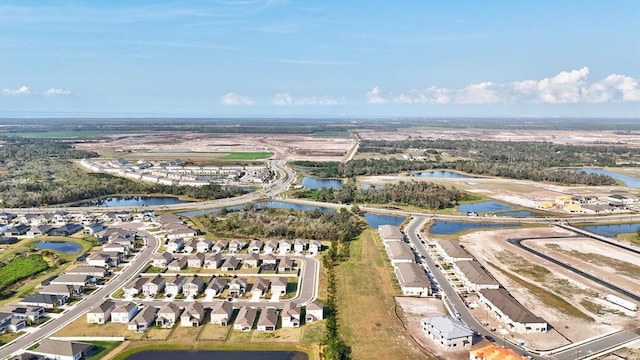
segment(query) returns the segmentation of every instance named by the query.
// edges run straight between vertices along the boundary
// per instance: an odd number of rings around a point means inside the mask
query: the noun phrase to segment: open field
[[[234,152],[226,154],[223,158],[225,160],[261,160],[266,159],[274,155],[270,152]]]
[[[394,289],[392,276],[389,266],[381,254],[381,244],[374,229],[366,229],[362,234],[359,239],[351,243],[351,256],[348,261],[340,263],[336,268],[336,276],[338,283],[338,292],[337,296],[341,331],[347,344],[351,346],[353,359],[370,359],[372,354],[376,354],[377,358],[390,360],[419,359],[431,359],[411,339],[394,313],[395,304],[394,297],[396,293]]]
[[[513,296],[535,314],[547,320],[554,329],[545,334],[525,334],[515,333],[511,335],[526,342],[530,348],[547,349],[630,326],[634,323],[634,319],[623,312],[615,311],[598,298],[598,294],[611,292],[605,288],[558,266],[547,262],[524,250],[507,243],[505,239],[517,237],[540,237],[542,240],[528,240],[526,244],[546,253],[550,253],[556,245],[568,250],[568,244],[573,244],[571,248],[585,250],[595,246],[601,255],[610,253],[615,257],[616,253],[611,251],[611,247],[593,240],[577,238],[565,239],[550,239],[554,236],[568,236],[573,234],[557,227],[539,227],[504,230],[495,230],[470,233],[460,237],[460,241]],[[507,329],[500,329],[500,322],[481,304],[473,313],[478,318],[484,318],[499,331],[508,335]],[[564,260],[581,269],[590,272],[577,257],[560,258],[561,253],[556,253],[558,259]],[[619,286],[626,287],[622,276],[609,272],[607,279]],[[549,248],[546,244],[554,244]],[[473,296],[468,299],[473,302]]]
[[[81,131],[67,130],[65,131],[44,131],[40,132],[36,131],[32,132],[20,132],[0,133],[0,135],[14,136],[37,139],[62,139],[85,138],[95,137],[108,135],[112,135],[123,134],[123,132],[109,131]]]
[[[85,316],[81,316],[54,334],[53,336],[60,337],[76,337],[80,336],[95,337],[114,337],[123,336],[128,340],[139,340],[144,338],[145,333],[140,333],[133,331],[127,330],[127,324],[109,322],[103,325],[95,324],[88,324]]]

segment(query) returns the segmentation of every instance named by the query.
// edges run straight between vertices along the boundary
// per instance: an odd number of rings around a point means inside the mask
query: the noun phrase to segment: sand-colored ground
[[[101,153],[116,155],[133,159],[166,159],[175,158],[179,154],[187,154],[192,157],[196,157],[199,153],[224,152],[261,152],[266,151],[274,153],[272,159],[301,160],[340,161],[344,159],[346,154],[355,144],[355,138],[332,138],[301,135],[273,134],[222,134],[153,132],[149,134],[137,134],[106,137],[98,142],[78,143],[77,147],[97,151]]]
[[[510,334],[504,329],[500,328],[500,322],[482,305],[473,311],[477,318],[489,320],[489,327],[496,327],[498,333],[512,336],[514,340],[522,340],[532,349],[548,349],[631,326],[637,323],[637,314],[628,314],[608,308],[598,300],[598,294],[612,292],[605,288],[565,269],[545,261],[526,251],[506,242],[506,239],[516,237],[548,237],[573,235],[569,231],[554,227],[532,228],[473,232],[460,237],[460,241],[513,296],[535,314],[548,321],[554,329],[545,334]],[[516,282],[493,265],[527,281],[563,299],[584,315],[580,318],[568,315],[566,311],[546,305],[544,301],[538,298],[527,289]],[[562,248],[573,249],[583,252],[595,251],[606,256],[624,256],[611,250],[611,246],[588,239],[577,239],[568,240],[562,239],[547,239],[528,243],[537,242],[534,246],[552,251],[544,244],[559,244]],[[513,269],[526,267],[535,269],[535,264],[549,270],[538,278],[530,274],[518,273]],[[624,258],[636,263],[640,263],[640,259],[625,253]],[[609,272],[608,280],[614,282],[623,277]],[[581,267],[582,261],[576,259],[566,259],[573,264]],[[597,273],[605,269],[593,269]],[[588,304],[596,304],[595,308]]]

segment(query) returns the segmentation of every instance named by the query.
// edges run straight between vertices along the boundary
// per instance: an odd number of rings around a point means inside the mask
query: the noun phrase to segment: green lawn
[[[343,130],[325,130],[323,131],[318,131],[313,133],[312,136],[317,137],[348,137],[351,135],[349,131]]]
[[[85,359],[89,360],[96,360],[100,359],[121,344],[121,342],[115,341],[92,341],[88,343],[96,345],[94,351],[90,356]]]
[[[232,152],[222,158],[222,159],[227,160],[260,160],[270,158],[274,154],[271,152]]]
[[[50,267],[40,254],[34,254],[32,255],[16,257],[0,268],[0,291],[2,291],[11,285],[18,281],[29,277],[39,273]]]

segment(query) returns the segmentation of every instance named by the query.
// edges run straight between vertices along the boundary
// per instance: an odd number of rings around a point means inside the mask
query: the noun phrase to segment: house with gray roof
[[[78,360],[88,355],[92,348],[93,350],[94,345],[86,343],[57,340],[46,338],[41,340],[37,348],[29,350],[29,352],[38,355],[40,355],[48,359],[65,360]]]
[[[141,293],[143,288],[144,284],[146,284],[149,279],[148,278],[138,277],[133,280],[123,287],[123,290],[125,294],[125,296],[132,297],[137,295]]]
[[[199,239],[197,242],[196,247],[196,251],[199,253],[205,253],[209,251],[212,247],[212,241],[207,239]]]
[[[232,279],[229,283],[229,295],[235,297],[242,296],[245,292],[248,284],[246,279],[244,278],[237,277]]]
[[[287,277],[281,276],[274,278],[271,282],[271,293],[275,295],[282,296],[283,296],[287,294],[287,287],[288,281]]]
[[[254,268],[259,266],[260,262],[260,257],[261,256],[256,253],[251,253],[249,254],[243,258],[243,267],[246,268]]]
[[[204,320],[205,312],[204,308],[202,304],[198,302],[193,302],[188,304],[180,317],[181,321],[181,326],[186,327],[196,327],[201,325]]]
[[[215,254],[217,254],[221,253],[228,247],[229,243],[227,240],[220,240],[216,242],[216,244],[212,247],[211,251]]]
[[[404,237],[398,226],[384,224],[386,225],[378,225],[378,232],[383,242],[384,243],[392,241],[403,241]]]
[[[278,242],[274,240],[268,240],[263,246],[263,252],[266,254],[270,254],[274,252],[278,249]]]
[[[165,290],[165,294],[168,298],[172,296],[174,297],[183,291],[183,287],[186,281],[186,277],[177,275],[174,277],[168,278],[166,281]]]
[[[187,297],[191,297],[196,298],[204,289],[205,284],[203,278],[198,276],[193,276],[187,280],[183,287],[183,294]]]
[[[237,270],[240,264],[239,260],[233,256],[231,256],[225,260],[221,267],[220,267],[222,271],[233,271]]]
[[[39,294],[56,295],[63,296],[69,298],[79,297],[83,291],[81,286],[68,285],[60,284],[50,284],[46,286],[39,290]]]
[[[495,313],[496,317],[506,325],[505,327],[510,331],[522,333],[546,332],[549,327],[548,322],[533,313],[519,302],[505,289],[501,287],[497,289],[483,289],[478,292],[478,300],[486,305],[489,311]]]
[[[270,283],[267,279],[260,277],[255,279],[251,289],[251,295],[254,297],[261,297],[265,296],[269,289]]]
[[[300,326],[301,322],[301,309],[291,302],[288,302],[284,304],[281,314],[282,318],[282,328],[295,328]]]
[[[91,266],[77,266],[70,269],[65,272],[65,274],[84,275],[95,278],[96,279],[100,279],[104,278],[107,274],[107,270],[103,267]]]
[[[414,263],[400,263],[395,266],[394,271],[402,291],[403,295],[425,297],[430,295],[431,285],[430,281],[426,275],[425,270],[420,266]]]
[[[23,299],[18,303],[21,305],[34,306],[38,307],[42,307],[46,309],[51,309],[56,308],[63,305],[67,303],[67,297],[59,295],[33,294]]]
[[[153,324],[156,318],[156,308],[152,306],[147,306],[137,314],[128,324],[128,330],[139,332],[143,332],[147,330],[147,328]]]
[[[171,261],[173,261],[173,257],[172,253],[166,251],[162,253],[154,253],[152,256],[152,263],[154,267],[162,268],[166,268]]]
[[[261,312],[256,327],[257,331],[262,332],[266,332],[275,331],[277,326],[278,320],[278,311],[273,308],[264,308]]]
[[[235,320],[233,327],[235,330],[239,330],[245,332],[251,331],[255,322],[257,315],[257,310],[246,306],[241,307]]]
[[[227,280],[224,279],[219,277],[214,277],[209,283],[205,289],[205,295],[208,297],[220,297],[227,284]]]
[[[210,321],[212,324],[216,324],[220,325],[225,326],[229,325],[233,312],[233,306],[230,302],[226,301],[219,302],[215,302],[211,309],[210,317]]]
[[[217,269],[221,266],[223,261],[222,257],[220,253],[217,253],[213,254],[205,254],[203,265],[203,268],[208,269]]]
[[[435,242],[435,248],[446,263],[452,264],[458,261],[471,261],[475,259],[465,248],[461,246],[459,241],[453,240],[439,240]]]
[[[471,347],[473,340],[474,331],[456,319],[448,316],[439,316],[435,317],[421,318],[421,326],[424,333],[445,349],[458,349]]]
[[[149,278],[143,278],[147,281],[142,285],[142,293],[146,296],[154,296],[164,291],[166,284],[165,279],[159,275]]]
[[[116,305],[113,301],[109,300],[105,300],[99,305],[86,313],[87,321],[90,324],[104,324],[111,319],[111,312],[115,309]]]
[[[138,307],[135,303],[131,302],[123,303],[116,305],[116,307],[111,313],[111,318],[112,322],[117,323],[121,323],[128,324],[134,317],[138,312]]]
[[[264,244],[261,240],[255,239],[253,240],[251,240],[248,246],[248,252],[251,253],[259,253],[262,249],[264,245]]]
[[[203,265],[205,257],[205,253],[195,253],[187,256],[187,267],[190,268],[201,268]]]
[[[313,301],[306,304],[305,309],[305,319],[307,323],[314,322],[312,321],[320,320],[324,319],[324,306],[316,301]]]
[[[474,260],[475,261],[459,261],[453,264],[453,270],[456,275],[463,283],[467,291],[471,291],[476,292],[482,289],[499,289],[499,284],[487,271],[479,262]]]
[[[182,311],[179,306],[173,303],[169,303],[160,308],[157,314],[156,321],[156,325],[165,328],[172,328],[180,317]]]
[[[278,269],[277,267],[278,272],[284,272],[293,271],[294,267],[294,263],[293,262],[290,258],[285,256],[286,257],[281,258],[278,264]]]
[[[409,245],[404,242],[399,242],[394,241],[390,242],[385,242],[384,246],[390,261],[392,265],[396,265],[400,263],[413,263],[415,259],[415,255],[413,251]]]
[[[186,256],[182,256],[175,258],[168,264],[167,269],[171,271],[179,271],[187,267],[187,264],[188,260]]]

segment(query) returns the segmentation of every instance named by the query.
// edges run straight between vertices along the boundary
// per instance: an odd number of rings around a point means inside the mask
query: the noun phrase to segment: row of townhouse
[[[273,308],[265,308],[260,311],[260,317],[257,316],[258,309],[245,306],[240,307],[237,312],[231,302],[223,301],[215,302],[211,308],[206,308],[199,302],[190,303],[183,308],[171,302],[158,308],[149,305],[142,308],[132,302],[117,303],[111,300],[106,300],[98,306],[86,313],[86,321],[91,324],[105,324],[109,322],[127,324],[128,329],[134,331],[144,331],[150,326],[154,324],[163,328],[172,328],[179,322],[182,327],[196,327],[204,324],[208,313],[210,323],[225,326],[233,324],[233,328],[242,331],[249,331],[255,327],[259,331],[274,331],[277,327],[280,314],[282,318],[281,326],[287,328],[293,328],[301,326],[302,320],[302,309],[291,303],[286,303],[280,312]],[[324,319],[324,309],[322,305],[316,302],[310,302],[305,308],[305,321],[308,323]]]
[[[295,262],[286,256],[278,257],[269,254],[265,255],[251,254],[239,256],[228,255],[196,253],[185,255],[175,255],[168,252],[157,253],[152,256],[152,265],[155,267],[177,272],[187,268],[196,269],[200,268],[211,269],[219,269],[222,271],[234,271],[240,268],[255,268],[259,267],[264,271],[268,271],[289,272],[295,270]]]
[[[230,278],[216,277],[207,278],[193,275],[195,276],[188,277],[179,275],[171,276],[164,276],[159,275],[152,277],[138,277],[122,288],[126,297],[131,297],[142,295],[148,297],[155,297],[156,295],[163,294],[168,298],[174,297],[181,293],[188,298],[194,298],[203,293],[208,297],[215,298],[220,297],[225,289],[228,289],[228,293],[229,297],[239,297],[248,293],[252,296],[260,297],[264,297],[269,293],[282,296],[287,294],[287,289],[288,281],[287,277],[277,277],[270,279],[260,277],[256,278],[250,283],[247,278],[239,277]]]
[[[54,212],[32,213],[15,214],[7,212],[0,212],[0,225],[25,225],[29,226],[52,225],[63,225],[69,223],[74,223],[86,225],[98,222],[108,223],[119,222],[126,222],[135,220],[144,221],[153,221],[155,218],[155,210],[151,209],[145,209],[136,213],[129,211],[119,211],[93,212],[89,211],[83,212],[76,212],[60,211]]]
[[[548,323],[543,319],[535,315],[520,303],[505,289],[500,284],[457,240],[440,240],[435,243],[435,248],[444,262],[451,265],[455,275],[460,281],[465,291],[477,293],[479,301],[487,306],[490,311],[512,331],[528,333],[533,332],[543,332],[548,330]]]
[[[395,273],[403,295],[425,297],[431,295],[431,283],[424,269],[419,265],[415,263],[415,254],[411,246],[404,241],[404,235],[397,226],[387,225],[379,225],[378,232],[381,238],[389,259],[394,268]]]
[[[215,244],[210,240],[202,238],[192,239],[186,239],[181,237],[173,238],[167,239],[166,246],[166,251],[173,253],[179,252],[186,253],[193,253],[191,252],[204,253],[211,252],[215,254],[224,252],[233,253],[238,253],[246,249],[246,252],[250,254],[257,254],[261,253],[268,254],[274,253],[285,254],[290,253],[301,254],[306,253],[314,255],[322,251],[322,243],[317,240],[312,240],[298,239],[292,240],[288,239],[263,241],[256,239],[248,241],[239,239],[227,240],[219,240]],[[191,234],[195,233],[192,229],[186,230]],[[182,228],[186,225],[180,225]]]

